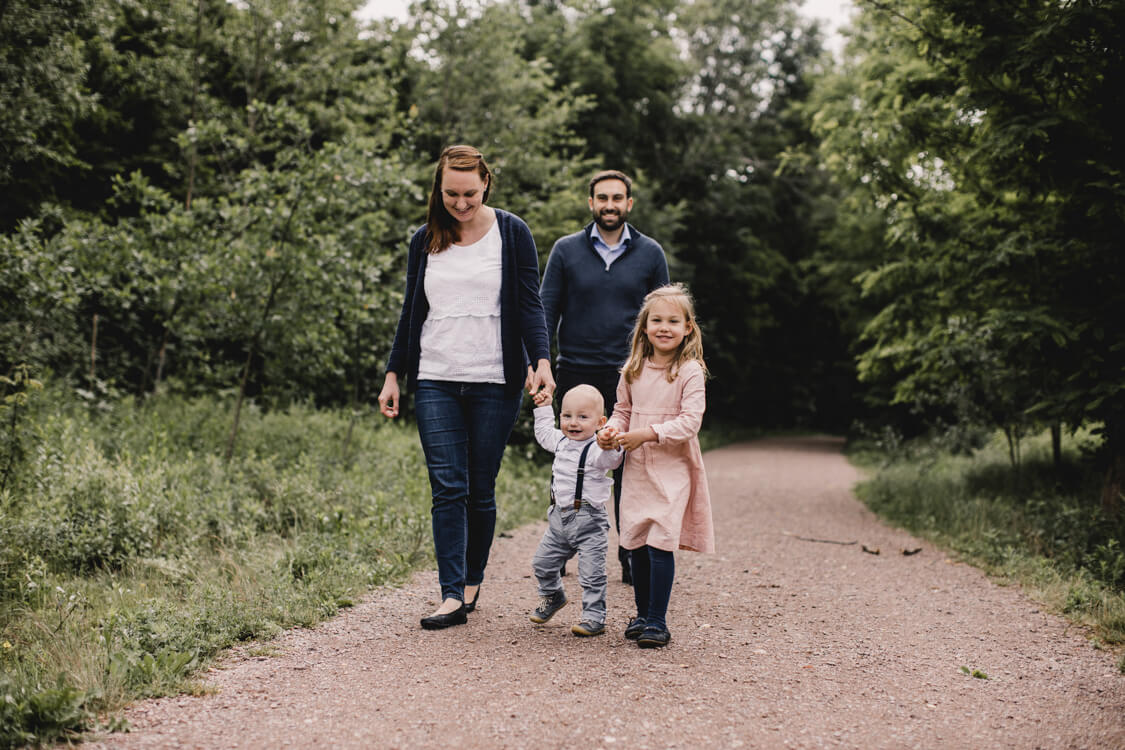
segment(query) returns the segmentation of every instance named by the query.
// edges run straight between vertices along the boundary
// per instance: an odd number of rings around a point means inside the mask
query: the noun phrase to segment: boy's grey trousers
[[[548,512],[548,527],[541,540],[533,560],[533,570],[538,581],[538,594],[548,596],[562,590],[560,571],[567,560],[578,554],[578,576],[582,591],[582,621],[604,623],[606,618],[606,557],[608,545],[608,513],[605,507],[596,507],[583,502],[578,511],[568,505],[551,505]]]

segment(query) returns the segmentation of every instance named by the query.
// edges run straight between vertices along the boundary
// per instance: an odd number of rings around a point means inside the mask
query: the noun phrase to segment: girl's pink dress
[[[629,385],[622,376],[617,386],[617,403],[607,424],[623,432],[651,426],[658,436],[659,441],[646,443],[626,456],[622,482],[620,544],[627,549],[636,549],[646,544],[667,551],[682,549],[703,552],[714,552],[714,536],[709,494],[701,451],[697,436],[705,409],[705,375],[699,363],[690,361],[682,365],[675,380],[668,383],[665,368],[647,362],[637,380]]]

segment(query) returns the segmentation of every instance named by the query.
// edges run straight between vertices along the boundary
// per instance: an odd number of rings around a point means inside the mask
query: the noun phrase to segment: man
[[[560,401],[567,390],[579,384],[590,384],[602,393],[608,413],[613,411],[620,368],[628,357],[631,333],[644,297],[652,290],[670,282],[665,252],[657,242],[639,232],[626,221],[633,206],[630,177],[619,171],[609,170],[597,173],[590,181],[588,204],[594,220],[580,231],[559,239],[552,248],[543,277],[541,293],[549,336],[557,336],[558,351],[555,398]],[[614,499],[615,523],[619,524],[622,468],[614,471]],[[631,568],[627,550],[618,547],[623,582],[632,584]]]

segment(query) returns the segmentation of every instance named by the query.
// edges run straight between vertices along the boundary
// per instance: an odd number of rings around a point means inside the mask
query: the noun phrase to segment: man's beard
[[[624,225],[628,215],[627,213],[613,213],[607,214],[604,212],[594,215],[594,220],[600,230],[613,231]]]

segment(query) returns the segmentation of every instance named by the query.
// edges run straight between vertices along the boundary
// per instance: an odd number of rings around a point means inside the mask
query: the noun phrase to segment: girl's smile
[[[657,300],[652,305],[646,323],[645,334],[654,349],[653,361],[658,364],[664,364],[672,360],[685,337],[691,330],[691,326],[680,306],[669,300]]]

